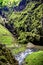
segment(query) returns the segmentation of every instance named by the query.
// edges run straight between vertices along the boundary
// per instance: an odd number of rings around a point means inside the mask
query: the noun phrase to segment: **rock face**
[[[0,44],[0,65],[18,65],[18,63],[12,55],[9,49],[8,49],[4,46],[6,45]]]

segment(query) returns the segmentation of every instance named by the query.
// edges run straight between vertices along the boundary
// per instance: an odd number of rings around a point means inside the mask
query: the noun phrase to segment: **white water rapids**
[[[26,49],[25,51],[20,53],[16,55],[15,54],[15,58],[19,63],[19,65],[22,65],[22,63],[28,54],[30,54],[36,51],[36,49]]]

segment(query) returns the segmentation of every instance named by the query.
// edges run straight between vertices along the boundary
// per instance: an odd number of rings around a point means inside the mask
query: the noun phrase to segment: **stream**
[[[19,65],[23,65],[22,64],[27,55],[37,51],[37,49],[27,49],[23,52],[18,53],[20,54],[15,55],[15,59],[19,62]]]

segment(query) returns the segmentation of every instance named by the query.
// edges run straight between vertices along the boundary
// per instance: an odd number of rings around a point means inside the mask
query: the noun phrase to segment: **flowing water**
[[[34,49],[26,49],[25,51],[20,53],[16,55],[15,54],[15,58],[19,63],[19,65],[22,65],[22,63],[28,54],[30,54],[38,50]]]

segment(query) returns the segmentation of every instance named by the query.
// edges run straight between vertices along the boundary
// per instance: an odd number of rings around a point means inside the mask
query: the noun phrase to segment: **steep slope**
[[[10,9],[9,7],[9,11],[5,12],[7,11],[3,11],[4,17],[5,18],[4,23],[0,23],[2,24],[15,36],[16,36],[20,44],[21,43],[26,43],[30,41],[32,42],[35,41],[35,42],[38,41],[39,43],[42,33],[43,33],[42,28],[43,24],[42,26],[42,13],[43,3],[39,1],[40,2],[36,1],[29,1],[31,2],[26,1],[26,5],[27,4],[25,8],[26,9],[24,9],[21,11],[16,11],[14,10],[13,12],[12,8]],[[41,31],[42,31],[42,32],[41,33]]]
[[[12,35],[5,27],[0,24],[0,43],[5,44],[9,46],[11,46],[15,43],[14,40],[15,40]]]
[[[0,44],[0,65],[18,65],[18,63],[12,55],[10,50],[9,49],[4,46],[6,45]]]
[[[41,23],[42,23],[41,19],[42,21],[42,12],[43,4],[40,2],[29,2],[24,10],[20,12],[14,12],[10,14],[8,18],[9,18],[9,23],[10,23],[14,22],[13,23],[17,33],[15,34],[18,34],[19,38],[18,36],[19,42],[24,43],[22,42],[26,42],[30,40],[31,41],[35,41],[33,40],[39,41],[40,39],[40,34],[41,32],[40,31],[42,27]],[[11,21],[12,21],[12,22],[11,22]]]

